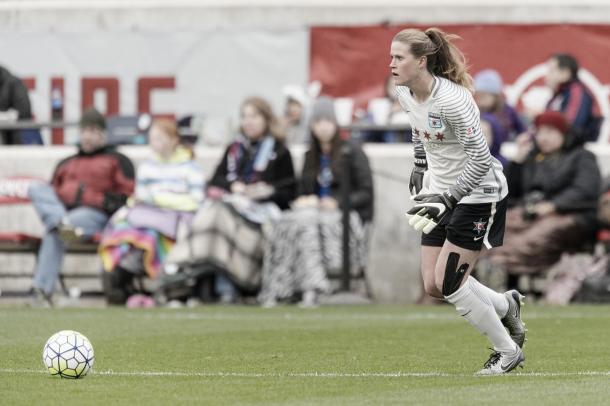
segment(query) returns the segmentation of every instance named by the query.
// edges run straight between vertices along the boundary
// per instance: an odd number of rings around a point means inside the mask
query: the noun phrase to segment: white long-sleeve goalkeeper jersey
[[[447,190],[462,203],[487,203],[501,200],[507,195],[508,189],[501,163],[491,156],[487,143],[480,127],[480,113],[470,92],[466,88],[441,77],[434,77],[435,81],[430,97],[423,103],[417,102],[412,96],[409,88],[405,86],[397,86],[397,95],[402,106],[409,116],[412,129],[414,149],[416,157],[426,155],[428,167],[425,182],[430,193],[441,193]]]

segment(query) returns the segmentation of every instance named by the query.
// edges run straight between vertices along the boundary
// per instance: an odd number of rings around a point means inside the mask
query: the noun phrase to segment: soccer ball
[[[49,338],[44,347],[42,357],[43,363],[52,376],[58,375],[63,378],[77,379],[85,376],[93,366],[94,360],[94,352],[90,341],[83,335],[78,332],[69,330],[64,330],[58,332]]]

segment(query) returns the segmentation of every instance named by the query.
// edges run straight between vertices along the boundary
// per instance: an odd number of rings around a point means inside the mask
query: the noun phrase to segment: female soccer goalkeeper
[[[492,342],[494,351],[479,374],[504,374],[523,364],[525,359],[522,348],[525,338],[525,329],[520,317],[521,295],[515,290],[500,294],[486,287],[469,275],[482,250],[502,245],[505,221],[507,186],[500,163],[491,155],[480,127],[479,111],[472,97],[472,78],[467,72],[464,55],[451,41],[456,37],[435,28],[424,31],[408,28],[396,34],[391,43],[391,72],[394,78],[400,103],[409,116],[412,129],[415,154],[415,164],[411,177],[410,187],[415,205],[408,212],[410,225],[423,232],[421,241],[422,272],[425,291],[432,296],[443,298],[454,305],[459,313]]]

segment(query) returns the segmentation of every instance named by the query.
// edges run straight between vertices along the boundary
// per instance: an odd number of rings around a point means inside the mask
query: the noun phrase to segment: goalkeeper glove
[[[413,198],[417,203],[407,213],[410,217],[409,224],[414,227],[416,231],[422,231],[426,234],[430,233],[453,209],[458,202],[456,198],[451,195],[448,190],[441,194],[428,194],[418,195]]]
[[[415,157],[415,163],[410,176],[409,185],[409,189],[412,196],[417,195],[421,190],[423,186],[423,182],[424,174],[427,169],[427,162],[425,156],[421,157]]]

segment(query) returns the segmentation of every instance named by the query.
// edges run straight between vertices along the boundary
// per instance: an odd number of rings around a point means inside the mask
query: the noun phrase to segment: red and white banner
[[[598,109],[606,118],[610,117],[610,70],[607,63],[610,52],[610,25],[543,24],[531,25],[505,24],[491,25],[439,25],[444,31],[459,35],[462,39],[455,44],[465,53],[470,65],[470,72],[475,73],[486,68],[496,69],[504,78],[506,95],[510,103],[518,105],[524,94],[533,87],[542,85],[542,78],[545,71],[544,64],[551,55],[560,52],[570,53],[579,60],[581,67],[580,77],[594,95]],[[310,79],[321,81],[323,93],[336,97],[354,97],[356,106],[364,107],[369,99],[383,95],[383,84],[389,72],[389,52],[391,40],[396,33],[405,28],[425,29],[430,26],[406,25],[402,26],[331,27],[312,27],[311,35]],[[600,138],[607,137],[607,127]]]
[[[229,127],[235,123],[240,104],[246,96],[259,95],[269,99],[278,108],[283,102],[282,89],[285,84],[305,85],[307,78],[308,32],[304,27],[293,30],[235,30],[148,32],[95,31],[82,33],[46,32],[5,32],[0,38],[1,65],[24,80],[29,89],[34,114],[38,120],[45,121],[51,117],[51,97],[54,90],[62,96],[63,118],[67,121],[78,121],[83,109],[93,105],[108,115],[127,115],[149,111],[156,115],[182,115],[196,113],[205,116],[205,126],[223,142],[229,139]],[[65,142],[70,143],[77,139],[77,128],[71,128],[66,131]]]

